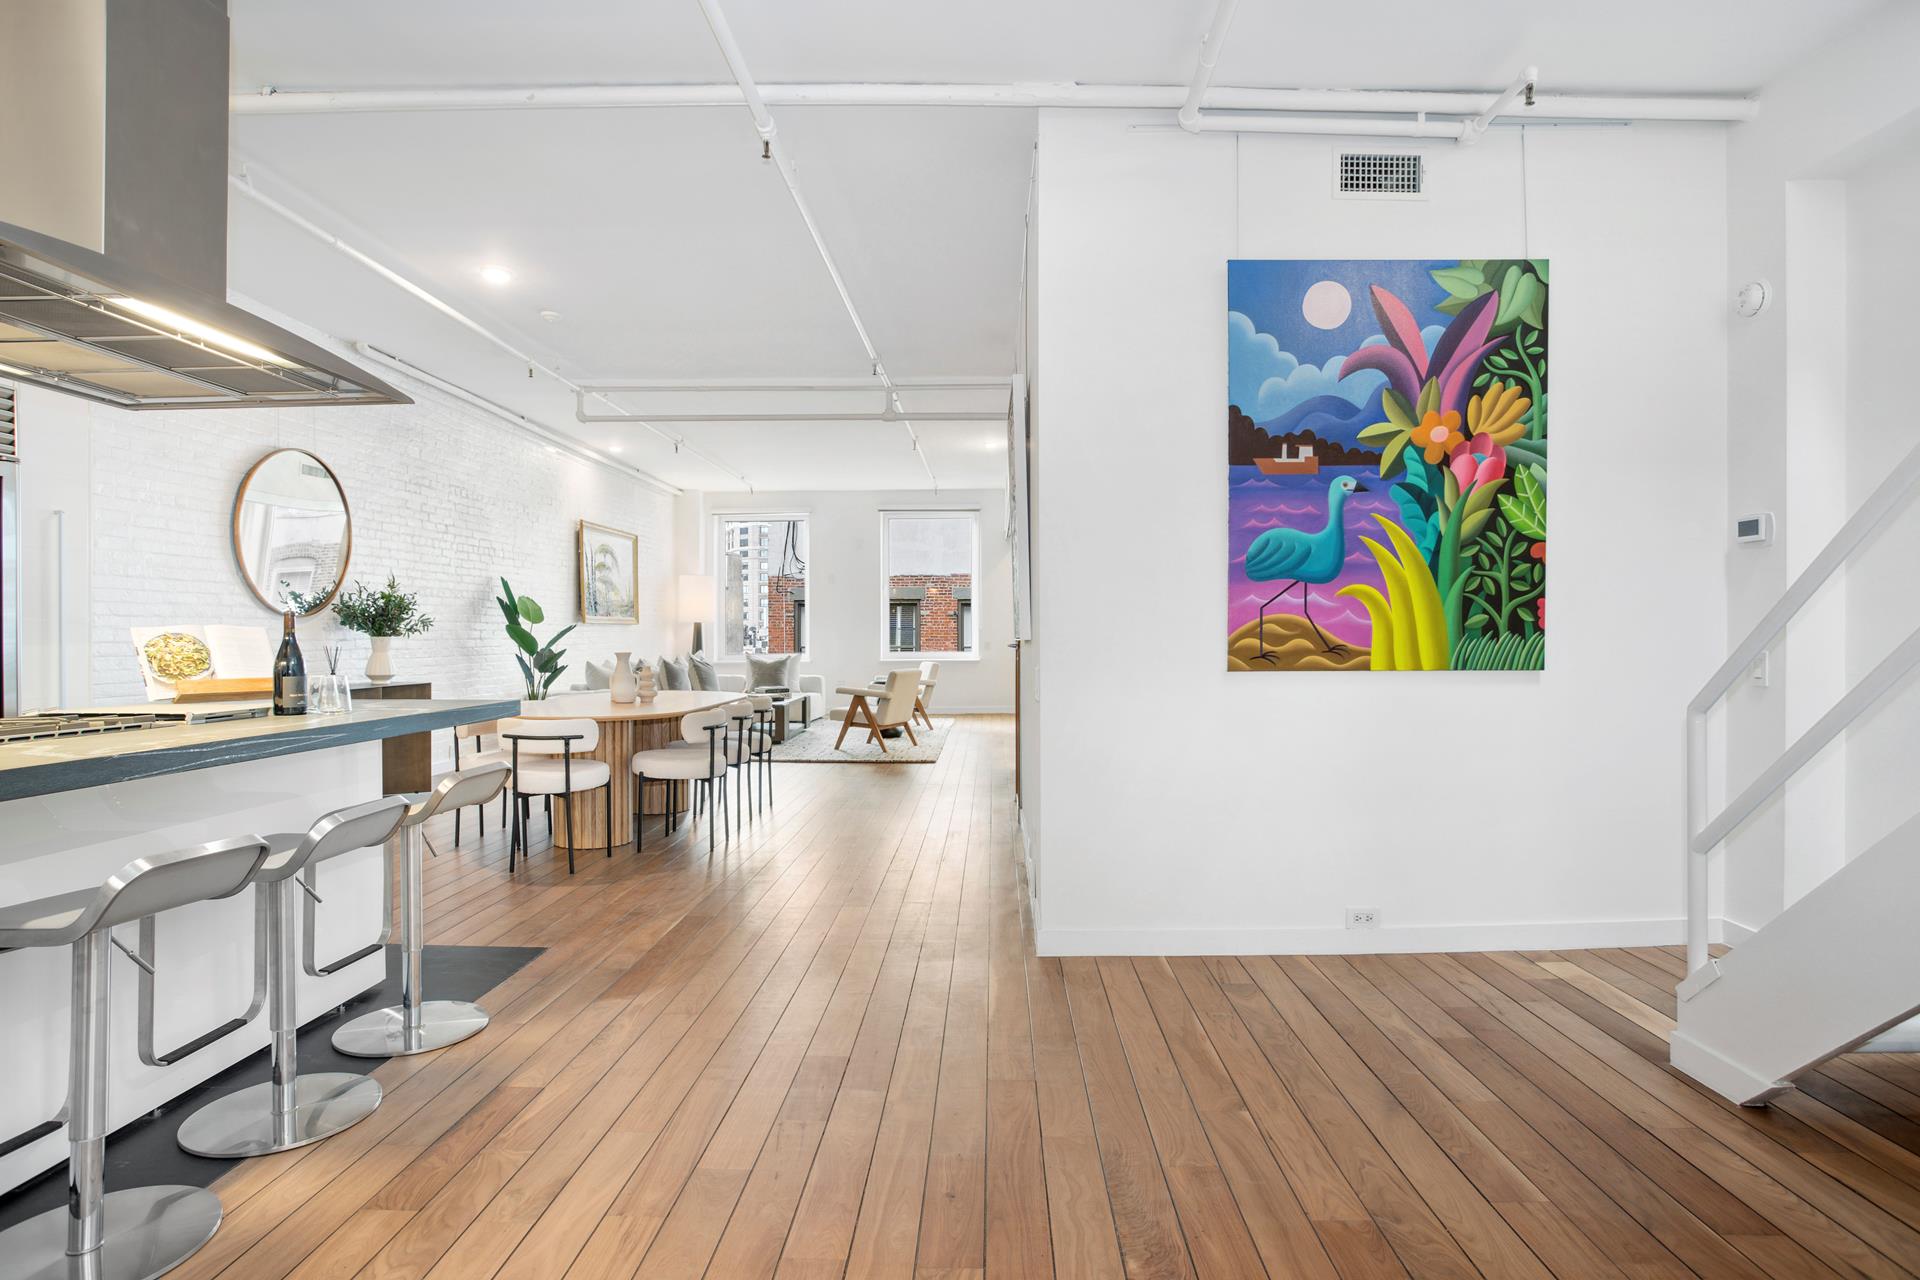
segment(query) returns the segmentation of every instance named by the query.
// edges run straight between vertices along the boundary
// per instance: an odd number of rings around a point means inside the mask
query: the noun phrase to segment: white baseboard
[[[1685,939],[1685,921],[1677,919],[1450,925],[1362,930],[1334,928],[1115,930],[1036,929],[1036,953],[1045,956],[1264,955],[1546,950],[1680,945]],[[1713,937],[1720,942],[1722,921],[1714,921]],[[1752,933],[1743,926],[1732,926],[1746,937]]]
[[[1021,843],[1029,900],[1029,909],[1030,919],[1037,923],[1039,919],[1039,898],[1031,836],[1025,820],[1024,806],[1017,808],[1016,817]]]
[[[1710,938],[1714,942],[1736,945],[1754,936],[1758,929],[1727,918],[1717,918],[1711,923]]]

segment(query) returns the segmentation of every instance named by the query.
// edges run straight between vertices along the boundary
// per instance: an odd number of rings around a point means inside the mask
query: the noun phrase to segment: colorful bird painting
[[[1288,581],[1261,605],[1258,630],[1260,651],[1255,661],[1277,662],[1266,646],[1266,609],[1297,586],[1301,589],[1303,613],[1327,653],[1345,653],[1347,646],[1330,642],[1310,616],[1309,586],[1329,583],[1341,575],[1346,554],[1343,509],[1349,495],[1368,490],[1351,475],[1336,478],[1328,488],[1328,514],[1325,526],[1316,532],[1284,527],[1269,528],[1254,540],[1243,557],[1247,579],[1257,582]]]

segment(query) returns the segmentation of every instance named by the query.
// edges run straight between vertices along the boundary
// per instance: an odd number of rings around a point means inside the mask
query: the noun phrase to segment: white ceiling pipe
[[[939,391],[985,390],[1004,391],[1011,385],[1008,376],[932,376],[893,378],[890,384],[883,384],[872,378],[850,377],[787,378],[783,377],[748,377],[698,380],[642,379],[616,382],[600,380],[581,384],[590,391],[619,392],[675,391],[679,392],[884,390],[889,389]]]
[[[300,230],[345,255],[513,357],[517,363],[546,376],[579,395],[582,391],[580,385],[511,344],[453,306],[289,207],[260,191],[249,178],[230,174],[229,185]],[[751,488],[747,478],[687,443],[684,438],[631,418],[674,446],[677,452],[684,451]],[[608,406],[618,410],[619,406],[608,399]]]
[[[762,143],[763,155],[774,163],[830,277],[871,364],[875,379],[889,388],[894,409],[903,411],[882,359],[861,318],[841,272],[801,190],[790,158],[778,137],[777,124],[762,97],[718,0],[700,0],[702,11],[738,85],[743,100],[751,112]],[[911,445],[936,493],[940,486],[911,420],[901,417]]]
[[[1441,138],[1460,141],[1471,126],[1470,121],[1443,121],[1303,116],[1215,115],[1201,115],[1190,128],[1189,132],[1256,133],[1372,136],[1420,138]]]
[[[740,87],[732,84],[485,87],[377,90],[262,91],[232,95],[229,108],[241,115],[485,110],[648,108],[739,106],[746,102]],[[758,86],[763,106],[858,106],[1045,107],[1171,110],[1184,106],[1187,86],[1050,83],[966,84],[792,83]],[[1317,89],[1210,86],[1206,105],[1213,110],[1475,115],[1487,109],[1499,95],[1495,92]],[[1736,122],[1756,118],[1760,104],[1754,98],[1731,96],[1537,95],[1533,112],[1538,118],[1663,121]]]
[[[569,455],[583,461],[602,466],[641,481],[657,491],[672,496],[679,496],[684,491],[641,469],[615,460],[519,412],[364,341],[354,341],[350,346],[359,356],[385,365],[461,401],[498,417]]]
[[[905,422],[908,416],[890,409],[875,411],[804,412],[792,411],[754,411],[694,413],[684,412],[648,412],[645,419],[653,422],[696,423],[812,422],[824,423]],[[915,412],[911,416],[919,421],[990,422],[1005,423],[1008,411],[1004,407],[991,411],[957,411]],[[587,423],[638,421],[637,415],[595,413],[582,409],[576,415],[578,422]]]
[[[1493,103],[1467,123],[1467,128],[1459,135],[1462,143],[1475,143],[1499,117],[1507,113],[1524,98],[1529,108],[1533,106],[1534,96],[1533,91],[1538,78],[1538,67],[1529,65]]]
[[[1216,70],[1218,59],[1239,0],[1217,0],[1213,19],[1207,32],[1203,37],[1196,69],[1184,101],[1178,112],[1179,124],[1189,131],[1198,131],[1199,113]]]

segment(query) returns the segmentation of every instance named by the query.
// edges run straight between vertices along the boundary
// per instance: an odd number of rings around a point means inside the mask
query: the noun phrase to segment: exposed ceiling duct
[[[324,349],[226,301],[228,20],[224,0],[10,0],[0,8],[0,49],[5,49],[6,73],[0,76],[0,117],[12,122],[0,135],[0,375],[127,409],[407,403],[408,397]]]

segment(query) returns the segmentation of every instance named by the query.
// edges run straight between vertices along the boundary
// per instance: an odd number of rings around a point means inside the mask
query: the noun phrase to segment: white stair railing
[[[1920,447],[1914,448],[1891,471],[1720,666],[1687,706],[1687,980],[1680,989],[1683,996],[1709,980],[1709,856],[1729,835],[1920,662],[1920,629],[1913,632],[1718,813],[1709,818],[1708,716],[1849,557],[1907,504],[1920,484]]]

